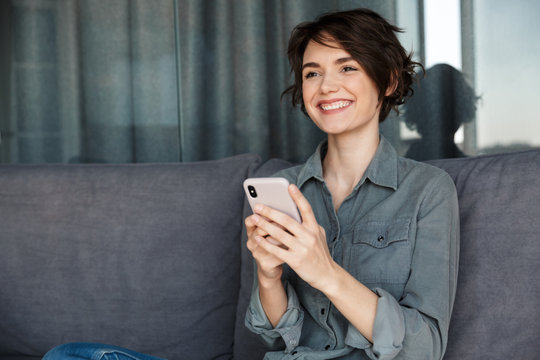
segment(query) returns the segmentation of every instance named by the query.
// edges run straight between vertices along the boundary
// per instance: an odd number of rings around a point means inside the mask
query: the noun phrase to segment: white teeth
[[[326,111],[331,110],[339,109],[348,106],[351,102],[349,101],[340,101],[329,104],[322,104],[320,105],[322,109]]]

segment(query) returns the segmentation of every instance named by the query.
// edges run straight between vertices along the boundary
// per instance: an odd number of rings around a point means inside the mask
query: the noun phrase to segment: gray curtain
[[[10,4],[5,1],[0,1],[0,162],[9,162],[10,158],[10,154],[8,152],[9,148],[6,144],[7,140],[11,137],[10,130],[10,93],[9,88],[11,73],[11,21],[9,7],[10,9]]]
[[[9,0],[0,5],[2,19],[9,19],[0,26],[2,48],[9,47],[0,64],[9,75],[0,77],[0,130],[4,136],[0,148],[0,160],[6,162],[159,162],[215,159],[247,152],[260,154],[263,158],[278,157],[294,161],[304,161],[324,136],[299,110],[291,107],[288,99],[280,100],[281,93],[291,81],[286,53],[288,36],[295,25],[326,11],[368,6],[394,22],[396,15],[395,1],[257,0],[118,0],[112,1],[90,0]],[[390,138],[397,127],[396,123],[383,129]]]

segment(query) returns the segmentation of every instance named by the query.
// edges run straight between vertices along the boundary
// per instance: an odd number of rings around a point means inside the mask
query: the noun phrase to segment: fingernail
[[[253,221],[255,224],[259,222],[260,218],[258,215],[253,215],[252,217]]]
[[[262,211],[263,207],[264,206],[260,204],[256,204],[254,208],[256,212],[257,211]]]
[[[259,236],[255,236],[255,240],[258,244],[259,243],[262,241],[262,238]]]

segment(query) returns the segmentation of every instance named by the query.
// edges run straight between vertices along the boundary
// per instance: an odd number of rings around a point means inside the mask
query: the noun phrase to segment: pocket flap
[[[408,218],[400,218],[390,221],[366,221],[359,224],[355,229],[353,243],[363,243],[376,248],[384,248],[395,242],[408,240],[410,221]]]

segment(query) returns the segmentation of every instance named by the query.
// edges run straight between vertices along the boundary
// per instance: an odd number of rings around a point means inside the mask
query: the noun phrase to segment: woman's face
[[[378,121],[380,109],[380,103],[378,97],[379,91],[373,81],[362,68],[358,62],[336,42],[329,42],[327,46],[311,41],[307,45],[303,58],[302,85],[304,106],[310,117],[321,130],[330,135],[348,134],[362,131],[369,128],[378,131]]]

